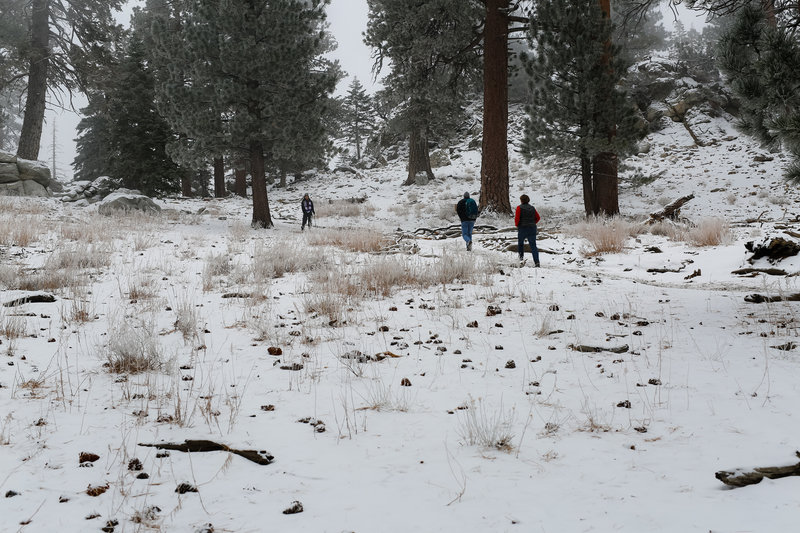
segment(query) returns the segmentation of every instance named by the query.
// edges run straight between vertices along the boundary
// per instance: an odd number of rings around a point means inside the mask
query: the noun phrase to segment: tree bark
[[[613,216],[619,214],[618,188],[618,159],[616,153],[610,152],[603,152],[595,155],[592,162],[593,170],[594,189],[596,201],[596,214],[602,214],[608,216]],[[612,44],[610,39],[604,44],[605,50],[601,60],[602,64],[606,69],[610,69],[612,49]],[[611,13],[610,0],[599,0],[604,18],[610,19]],[[616,135],[616,126],[611,124],[607,133],[609,142],[613,140]],[[609,94],[614,88],[610,87],[602,87],[604,94]],[[602,114],[607,106],[601,104],[598,112]]]
[[[512,214],[509,196],[508,145],[507,133],[508,123],[508,30],[509,20],[508,16],[509,0],[486,0],[486,19],[484,33],[484,104],[481,176],[481,190],[479,206],[481,210],[487,208],[499,213]]]
[[[580,158],[582,183],[583,187],[583,197],[586,216],[589,217],[597,214],[597,206],[593,180],[591,159],[586,154],[582,154]]]
[[[224,170],[224,161],[223,157],[217,157],[213,159],[214,177],[214,196],[217,198],[221,198],[226,196]]]
[[[414,127],[411,132],[409,142],[409,152],[408,175],[407,179],[402,185],[412,185],[417,183],[417,175],[424,172],[428,180],[435,179],[431,168],[427,136],[421,127]]]
[[[188,198],[193,196],[192,189],[192,172],[186,169],[181,175],[181,192],[182,196]]]
[[[48,42],[49,36],[49,6],[50,0],[33,0],[31,10],[31,29],[30,54],[27,93],[24,116],[18,147],[17,156],[23,159],[36,160],[39,154],[46,103],[48,67],[50,59]]]
[[[252,227],[257,228],[269,228],[273,227],[273,223],[271,219],[268,201],[265,169],[263,147],[261,143],[257,141],[252,141],[250,147],[250,154],[252,185],[253,207]]]
[[[234,193],[246,199],[247,195],[247,180],[246,182],[247,170],[244,168],[240,168],[235,169],[235,178]]]

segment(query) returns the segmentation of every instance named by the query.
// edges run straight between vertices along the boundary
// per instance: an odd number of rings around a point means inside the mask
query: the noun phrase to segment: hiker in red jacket
[[[518,229],[518,249],[521,266],[524,264],[524,250],[525,240],[528,240],[532,252],[535,268],[540,266],[539,256],[536,243],[537,227],[540,217],[534,206],[530,205],[530,198],[524,193],[520,198],[521,204],[516,208],[515,217],[515,225]]]

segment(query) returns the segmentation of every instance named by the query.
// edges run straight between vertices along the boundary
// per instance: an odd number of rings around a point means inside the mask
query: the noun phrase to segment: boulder
[[[19,171],[16,162],[0,162],[0,183],[9,183],[19,181]]]
[[[51,175],[49,167],[45,162],[20,159],[17,159],[17,164],[21,180],[31,180],[46,188],[49,184],[51,180]]]
[[[9,183],[0,183],[0,196],[24,196],[24,190],[22,181],[17,181]]]
[[[0,151],[0,163],[16,163],[16,157],[15,155],[8,152]]]
[[[30,179],[21,181],[23,193],[24,196],[39,197],[47,197],[51,195],[47,188],[43,186],[39,183]]]
[[[110,194],[98,202],[98,213],[105,215],[112,215],[121,212],[136,210],[151,214],[155,214],[160,213],[161,209],[151,198],[133,191],[125,189],[120,189]]]

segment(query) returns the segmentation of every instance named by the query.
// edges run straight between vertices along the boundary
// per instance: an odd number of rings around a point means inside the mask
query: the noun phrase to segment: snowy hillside
[[[777,237],[800,241],[800,194],[781,180],[784,158],[762,151],[720,119],[701,126],[711,145],[698,148],[682,125],[676,123],[646,139],[651,149],[628,161],[638,178],[621,184],[620,205],[629,236],[621,252],[594,254],[589,238],[603,228],[582,223],[581,189],[547,164],[512,157],[512,206],[524,192],[541,213],[542,268],[522,267],[506,246],[517,242],[511,217],[479,217],[474,252],[466,252],[461,237],[429,238],[431,231],[458,223],[453,207],[464,192],[479,193],[479,152],[454,149],[449,165],[434,169],[437,179],[425,187],[400,187],[406,173],[401,158],[384,168],[318,176],[269,193],[275,229],[251,231],[249,200],[164,200],[161,216],[107,216],[52,199],[2,200],[0,239],[2,303],[0,310],[0,460],[2,501],[0,531],[346,532],[794,531],[799,511],[800,476],[730,490],[714,477],[722,469],[795,465],[800,447],[798,329],[799,303],[780,299],[799,292],[800,257],[749,262],[745,242],[760,244]],[[651,213],[692,192],[680,214],[693,224],[721,230],[723,243],[706,247],[691,225],[662,225],[654,234],[643,223]],[[316,204],[318,226],[301,233],[299,200],[307,191]],[[13,303],[32,294],[55,296],[50,303]],[[754,292],[774,299],[761,303],[745,301]],[[737,269],[782,269],[775,275]]]

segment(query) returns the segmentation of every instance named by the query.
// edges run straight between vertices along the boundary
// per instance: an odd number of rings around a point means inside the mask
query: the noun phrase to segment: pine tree
[[[342,121],[344,138],[355,148],[355,161],[360,161],[362,156],[362,146],[375,128],[375,114],[371,97],[367,93],[360,81],[354,77],[342,102]]]
[[[123,0],[29,0],[24,9],[28,40],[18,52],[18,69],[25,72],[27,79],[26,102],[17,155],[26,159],[36,159],[39,153],[46,102],[47,92],[57,88],[70,90],[82,88],[85,76],[105,62],[105,45],[118,30],[113,20],[112,11],[120,8]]]
[[[800,46],[792,29],[786,25],[785,19],[776,19],[760,5],[752,4],[738,11],[735,21],[723,36],[720,45],[720,65],[740,103],[740,125],[746,132],[755,136],[768,146],[773,147],[784,146],[792,155],[794,160],[785,173],[785,178],[800,184],[800,95],[797,90],[800,79]]]
[[[324,26],[326,0],[277,0],[266,3],[253,0],[187,0],[172,6],[173,12],[156,19],[154,59],[166,67],[159,71],[166,74],[159,82],[159,106],[170,124],[179,134],[184,154],[217,153],[221,147],[235,157],[245,153],[249,156],[253,188],[253,225],[264,228],[272,226],[267,193],[266,172],[269,167],[277,169],[282,161],[302,160],[303,139],[308,139],[312,148],[322,145],[320,138],[324,133],[321,116],[326,100],[334,89],[339,74],[336,65],[320,58],[330,45]]]
[[[630,150],[640,134],[636,128],[635,109],[618,85],[628,65],[610,41],[614,29],[596,0],[543,0],[538,3],[528,35],[534,49],[532,55],[525,58],[526,70],[531,77],[531,102],[526,110],[528,115],[521,152],[530,157],[567,156],[575,159],[579,167],[583,186],[584,207],[587,215],[615,215],[618,211],[616,158]]]
[[[384,63],[391,63],[391,72],[382,80],[386,89],[378,96],[394,108],[389,125],[396,131],[407,135],[409,140],[409,154],[408,175],[404,186],[433,179],[429,156],[429,138],[446,136],[453,131],[463,114],[462,105],[478,70],[478,51],[469,44],[476,39],[476,28],[481,23],[481,2],[454,0],[368,0],[369,20],[364,42],[374,49],[376,60],[375,71],[379,72]]]

